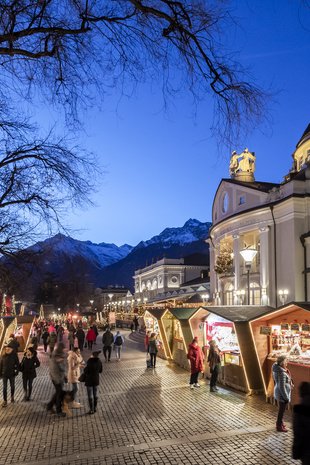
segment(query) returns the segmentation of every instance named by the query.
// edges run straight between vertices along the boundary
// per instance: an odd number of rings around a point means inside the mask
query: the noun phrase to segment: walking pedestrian
[[[81,404],[76,401],[76,397],[78,389],[78,385],[79,381],[78,380],[80,376],[80,368],[83,363],[83,359],[80,352],[79,348],[75,347],[72,351],[69,351],[67,360],[68,364],[68,383],[72,383],[73,391],[73,401],[71,405],[72,408],[80,408]]]
[[[53,406],[56,405],[56,411],[57,415],[62,416],[67,416],[62,410],[63,388],[64,383],[67,378],[66,377],[67,364],[66,363],[66,355],[64,351],[64,343],[60,342],[52,353],[49,366],[50,377],[55,388],[55,392],[50,401],[47,405],[47,410],[53,413]]]
[[[22,373],[23,384],[24,394],[24,401],[30,401],[32,392],[33,381],[36,377],[36,368],[40,366],[40,362],[37,356],[37,353],[34,347],[29,347],[25,350],[23,358],[20,364],[19,369]]]
[[[55,331],[53,331],[49,333],[48,339],[48,343],[50,351],[50,354],[52,354],[54,350],[57,340],[57,336]]]
[[[198,344],[198,337],[195,337],[192,342],[189,346],[188,350],[187,357],[190,362],[191,369],[190,384],[190,388],[194,390],[194,387],[200,388],[200,384],[198,383],[198,379],[199,373],[203,372],[203,361],[204,357],[201,349]]]
[[[297,460],[301,460],[302,465],[310,465],[310,443],[309,439],[310,425],[310,382],[302,382],[299,387],[299,394],[301,399],[301,403],[294,406],[293,413],[293,429],[294,433],[293,448],[293,459]]]
[[[86,339],[88,344],[88,347],[91,351],[92,349],[93,344],[96,339],[96,335],[94,329],[91,327],[90,327],[86,335]]]
[[[278,415],[277,419],[276,426],[277,431],[282,432],[287,432],[286,426],[283,422],[283,418],[285,410],[287,405],[291,399],[291,395],[292,383],[291,376],[287,368],[287,360],[285,355],[281,355],[277,358],[277,362],[273,364],[272,368],[272,372],[275,385],[274,390],[274,397],[278,403]]]
[[[93,324],[92,327],[95,333],[96,337],[95,342],[94,340],[94,345],[96,345],[96,340],[99,334],[99,332],[96,324]]]
[[[118,330],[114,338],[114,346],[116,357],[117,360],[120,361],[120,358],[122,346],[124,342],[124,338],[123,337]]]
[[[69,347],[69,351],[72,351],[74,348],[74,343],[75,335],[74,331],[70,330],[69,329],[68,335]]]
[[[215,340],[211,340],[209,343],[210,348],[209,349],[208,359],[207,360],[209,364],[211,376],[210,383],[210,392],[214,392],[218,391],[218,390],[217,386],[216,386],[221,367],[221,363],[220,352]]]
[[[45,354],[47,351],[49,335],[47,328],[45,327],[43,332],[42,335],[42,340]]]
[[[114,337],[109,327],[108,327],[104,333],[102,337],[103,350],[104,358],[105,356],[105,361],[110,361],[111,357],[112,345],[114,341]]]
[[[148,346],[148,352],[150,355],[150,367],[155,368],[156,366],[156,361],[158,350],[158,346],[159,344],[156,337],[156,333],[151,333]]]
[[[11,334],[10,335],[7,344],[11,344],[10,345],[17,354],[20,345],[15,335],[13,333]]]
[[[151,331],[147,331],[144,339],[144,344],[146,352],[148,352],[149,338],[150,340]]]
[[[102,371],[102,364],[100,358],[99,360],[99,355],[102,351],[94,351],[91,356],[88,360],[86,366],[84,370],[85,380],[85,385],[87,389],[88,400],[90,409],[88,414],[92,414],[96,412],[98,399],[98,389],[100,377],[99,376]]]
[[[82,353],[82,350],[83,352],[85,337],[85,333],[82,327],[78,327],[77,331],[76,332],[76,336],[78,343],[78,347]]]
[[[135,331],[137,332],[139,328],[139,320],[136,314],[133,320],[134,326]]]
[[[3,381],[3,400],[2,407],[7,407],[7,390],[8,382],[10,383],[11,395],[11,402],[14,403],[15,383],[15,378],[18,374],[19,370],[19,362],[18,357],[16,353],[14,344],[11,342],[4,347],[0,362],[0,377]]]

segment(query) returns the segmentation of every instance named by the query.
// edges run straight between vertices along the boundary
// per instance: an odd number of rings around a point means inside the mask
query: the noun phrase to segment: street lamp
[[[257,250],[253,248],[246,248],[242,250],[241,249],[240,253],[243,258],[245,262],[245,267],[247,271],[247,304],[250,305],[250,271],[253,259],[254,259],[257,253]]]
[[[278,292],[282,305],[284,305],[287,299],[289,293],[290,292],[286,289],[283,290],[279,290]]]

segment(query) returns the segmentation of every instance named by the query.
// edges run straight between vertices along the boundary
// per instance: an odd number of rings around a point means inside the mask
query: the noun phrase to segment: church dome
[[[309,123],[297,144],[295,152],[293,153],[294,163],[294,169],[295,171],[299,171],[305,168],[307,163],[310,162],[310,125]]]

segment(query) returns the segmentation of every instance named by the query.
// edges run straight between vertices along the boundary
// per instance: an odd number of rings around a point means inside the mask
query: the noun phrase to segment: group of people
[[[310,465],[310,444],[309,440],[310,424],[310,382],[302,382],[299,387],[299,394],[301,401],[300,405],[295,405],[293,411],[293,428],[294,432],[293,451],[293,458],[301,460],[303,465]],[[281,355],[273,365],[272,370],[274,385],[274,397],[278,404],[278,412],[276,424],[276,430],[279,432],[288,432],[287,428],[283,420],[284,414],[291,399],[291,392],[294,386],[292,378],[287,366],[287,360],[285,355]],[[198,381],[199,373],[203,373],[204,369],[204,355],[202,350],[198,344],[198,339],[196,336],[189,346],[187,356],[190,362],[191,371],[190,380],[190,388],[192,389],[201,387]],[[214,392],[218,391],[217,382],[221,367],[221,353],[215,341],[211,340],[209,343],[209,349],[207,361],[210,368],[210,392]]]

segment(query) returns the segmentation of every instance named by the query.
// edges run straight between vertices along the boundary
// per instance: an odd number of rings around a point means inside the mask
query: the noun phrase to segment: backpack
[[[114,345],[115,344],[117,346],[121,346],[123,341],[122,342],[122,338],[120,335],[116,337]]]

